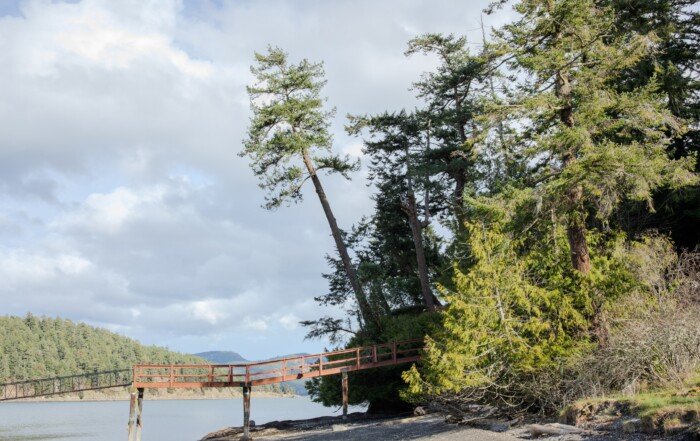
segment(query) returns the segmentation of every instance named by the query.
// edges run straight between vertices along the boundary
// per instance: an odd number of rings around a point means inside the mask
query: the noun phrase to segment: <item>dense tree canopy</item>
[[[669,323],[677,305],[700,318],[700,306],[691,286],[697,286],[697,255],[682,249],[698,247],[698,132],[699,16],[689,0],[652,0],[641,2],[621,0],[501,0],[486,11],[493,14],[506,5],[515,7],[517,18],[494,31],[480,52],[469,51],[464,37],[429,33],[410,39],[405,55],[434,57],[438,66],[417,80],[414,89],[421,103],[417,108],[348,117],[347,131],[362,139],[369,183],[374,192],[374,212],[340,237],[349,251],[329,256],[329,294],[315,298],[322,304],[346,309],[347,316],[305,321],[311,338],[330,336],[332,343],[362,344],[425,336],[427,345],[422,364],[404,373],[405,388],[396,371],[357,376],[352,402],[370,401],[374,404],[445,397],[525,409],[552,410],[567,400],[594,390],[600,393],[616,391],[640,379],[679,378],[700,366],[699,356],[683,370],[656,359],[622,354],[622,367],[612,367],[606,354],[630,350],[627,336],[640,331],[631,325],[651,316],[654,322]],[[309,117],[310,134],[294,138],[294,119],[286,115],[282,131],[270,129],[279,116],[274,105],[288,98],[272,98],[269,112],[256,105],[247,151],[257,173],[285,164],[287,152],[302,154],[311,144],[328,149],[327,122],[331,115],[321,111],[317,86],[323,82],[320,66],[303,61],[296,69],[313,71],[309,105],[283,104]],[[314,398],[326,404],[339,402],[336,380],[324,379],[308,386]],[[271,174],[271,183],[292,182],[292,196],[303,178],[299,168],[288,172]],[[668,350],[683,338],[672,337],[649,353]],[[352,168],[335,156],[330,162],[343,174]],[[580,368],[586,364],[600,367],[594,375]],[[258,133],[264,133],[272,141],[260,143]],[[628,378],[616,374],[637,367]],[[250,89],[254,101],[261,89]],[[686,349],[696,343],[683,340]]]

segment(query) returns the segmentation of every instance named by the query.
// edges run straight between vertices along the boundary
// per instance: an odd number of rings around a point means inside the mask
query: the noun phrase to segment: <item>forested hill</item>
[[[245,362],[249,361],[236,352],[230,351],[206,351],[208,352],[195,353],[194,355],[202,358],[212,363],[223,364],[229,364],[236,363]]]
[[[24,318],[12,316],[0,317],[0,383],[16,380],[67,375],[95,370],[110,370],[129,367],[138,363],[204,363],[204,359],[194,356],[177,353],[160,347],[142,345],[137,341],[106,330],[67,320],[28,315]]]

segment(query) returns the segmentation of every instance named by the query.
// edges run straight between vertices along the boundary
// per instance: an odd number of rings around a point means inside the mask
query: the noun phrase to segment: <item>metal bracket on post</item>
[[[343,416],[343,420],[347,420],[348,410],[348,400],[349,402],[348,396],[349,390],[348,373],[345,369],[342,372],[342,398]]]

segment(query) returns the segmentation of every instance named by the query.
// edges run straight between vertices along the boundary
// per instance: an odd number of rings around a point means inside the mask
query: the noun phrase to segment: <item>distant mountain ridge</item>
[[[204,359],[212,363],[221,364],[230,364],[243,362],[247,362],[249,361],[236,352],[230,351],[204,351],[193,355]]]

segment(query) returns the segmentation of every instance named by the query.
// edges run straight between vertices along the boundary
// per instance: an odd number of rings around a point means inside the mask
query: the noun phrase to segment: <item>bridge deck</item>
[[[407,340],[403,341],[302,356],[284,358],[267,361],[243,364],[215,365],[135,365],[133,369],[133,385],[137,388],[190,388],[255,386],[300,379],[306,379],[385,366],[389,366],[419,361],[423,340]]]

